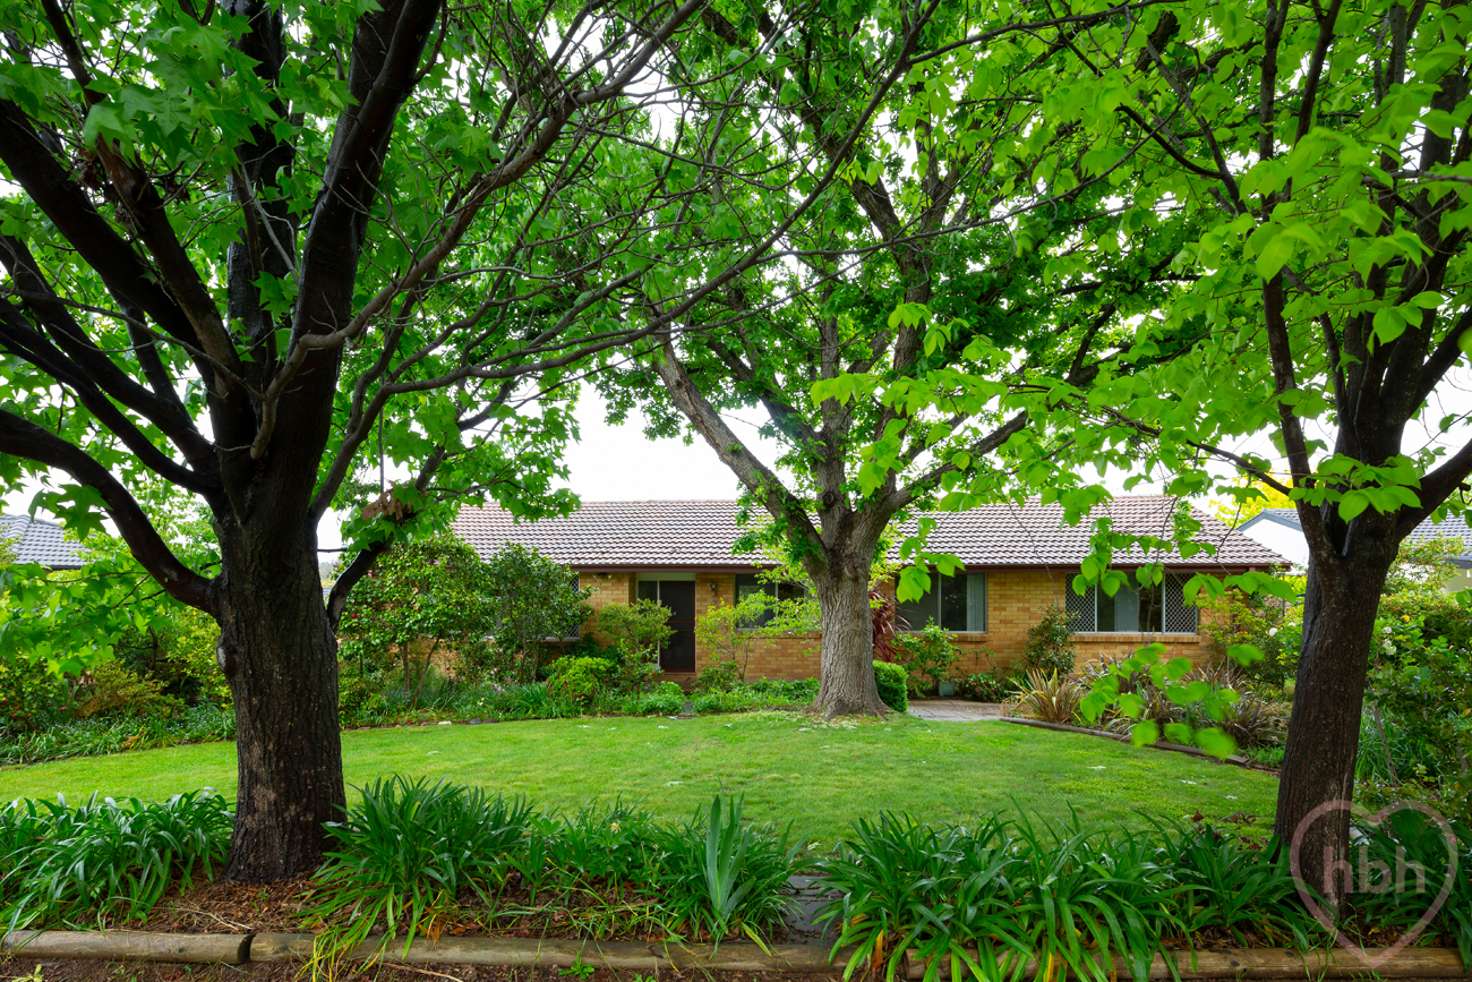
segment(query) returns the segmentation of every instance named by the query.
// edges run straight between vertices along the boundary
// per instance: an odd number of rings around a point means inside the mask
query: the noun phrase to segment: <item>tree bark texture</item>
[[[814,579],[821,612],[820,690],[814,705],[816,711],[826,717],[849,715],[882,715],[888,711],[878,694],[873,668],[872,623],[869,601],[868,569],[867,564],[853,568],[834,569]]]
[[[225,568],[216,610],[221,629],[219,658],[231,689],[235,709],[238,768],[237,814],[227,876],[245,882],[270,882],[308,872],[320,863],[325,841],[323,823],[342,818],[345,801],[338,721],[338,680],[335,638],[326,613],[313,538],[304,534],[293,541],[271,528],[254,528],[222,535],[222,556]]]
[[[1291,722],[1280,778],[1275,830],[1280,842],[1294,849],[1299,859],[1296,872],[1310,888],[1323,894],[1329,903],[1336,903],[1345,885],[1333,876],[1348,853],[1350,813],[1362,707],[1379,598],[1390,563],[1375,560],[1346,564],[1342,573],[1327,578],[1311,566],[1304,605],[1304,633],[1295,687]]]

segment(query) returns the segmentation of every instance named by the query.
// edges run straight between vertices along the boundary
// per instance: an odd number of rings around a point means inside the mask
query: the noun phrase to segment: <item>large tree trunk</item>
[[[1291,847],[1298,861],[1297,873],[1310,888],[1319,892],[1331,903],[1336,903],[1347,886],[1342,880],[1348,845],[1350,812],[1364,692],[1380,592],[1388,570],[1388,560],[1352,564],[1330,582],[1311,564],[1305,597],[1304,630],[1289,733],[1280,778],[1275,830],[1281,842]]]
[[[821,614],[820,690],[814,705],[816,711],[827,717],[856,714],[881,715],[888,711],[878,694],[873,669],[872,624],[869,602],[868,569],[867,564],[861,568],[834,569],[814,578]]]
[[[323,822],[340,819],[345,801],[339,732],[336,644],[325,609],[313,537],[299,534],[292,543],[277,527],[222,534],[223,578],[217,613],[221,628],[220,659],[231,688],[235,709],[238,764],[237,814],[227,876],[246,882],[272,881],[308,872],[320,863],[324,842]]]

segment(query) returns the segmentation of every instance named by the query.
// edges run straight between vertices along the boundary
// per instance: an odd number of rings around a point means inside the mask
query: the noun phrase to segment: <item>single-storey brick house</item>
[[[1224,574],[1286,565],[1283,557],[1209,516],[1195,513],[1203,528],[1197,540],[1215,545],[1215,555],[1186,559],[1175,553],[1151,556],[1167,568],[1165,584],[1152,590],[1122,589],[1112,598],[1094,589],[1080,597],[1068,586],[1088,552],[1094,522],[1066,526],[1059,505],[989,505],[963,512],[936,514],[928,548],[958,556],[966,569],[952,578],[942,578],[920,602],[900,607],[912,627],[932,620],[951,631],[961,654],[957,672],[1005,667],[1021,657],[1028,632],[1052,606],[1063,606],[1072,614],[1080,662],[1128,654],[1144,643],[1161,640],[1173,654],[1200,659],[1208,651],[1196,608],[1183,602],[1181,585],[1193,571],[1209,570]],[[761,557],[735,553],[734,544],[750,528],[740,525],[735,501],[587,502],[571,516],[521,523],[499,508],[465,508],[454,522],[455,533],[486,557],[510,542],[533,548],[576,571],[593,607],[655,598],[670,608],[675,636],[661,656],[661,669],[673,675],[701,670],[710,656],[695,644],[694,621],[713,606],[733,603],[750,590],[771,589],[757,579]],[[788,635],[756,639],[747,669],[753,677],[800,678],[818,674],[818,635]],[[1169,537],[1178,499],[1160,496],[1120,496],[1103,506],[1118,532]],[[1135,550],[1116,556],[1117,568],[1128,569],[1147,560]]]

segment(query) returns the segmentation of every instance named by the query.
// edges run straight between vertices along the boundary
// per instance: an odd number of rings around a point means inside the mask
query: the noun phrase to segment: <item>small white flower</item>
[[[1196,786],[1199,782],[1187,779],[1180,779],[1180,783],[1187,785]]]

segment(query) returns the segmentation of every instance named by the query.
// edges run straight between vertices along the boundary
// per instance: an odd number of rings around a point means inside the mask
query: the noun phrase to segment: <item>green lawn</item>
[[[852,819],[886,809],[907,811],[927,821],[966,821],[986,812],[1019,810],[1031,816],[1065,818],[1071,805],[1090,824],[1143,823],[1141,813],[1177,820],[1199,812],[1212,820],[1243,811],[1270,825],[1276,783],[1273,776],[1172,753],[1131,748],[1108,740],[997,723],[939,723],[908,718],[826,725],[795,714],[765,713],[688,719],[641,718],[529,721],[470,726],[432,726],[356,731],[344,735],[345,766],[349,785],[396,773],[477,783],[498,791],[523,794],[544,807],[564,809],[620,797],[644,805],[662,817],[685,817],[717,791],[744,794],[751,817],[792,823],[803,836],[832,841]],[[0,798],[104,795],[154,798],[207,786],[234,795],[236,754],[230,744],[205,744],[0,769]]]

